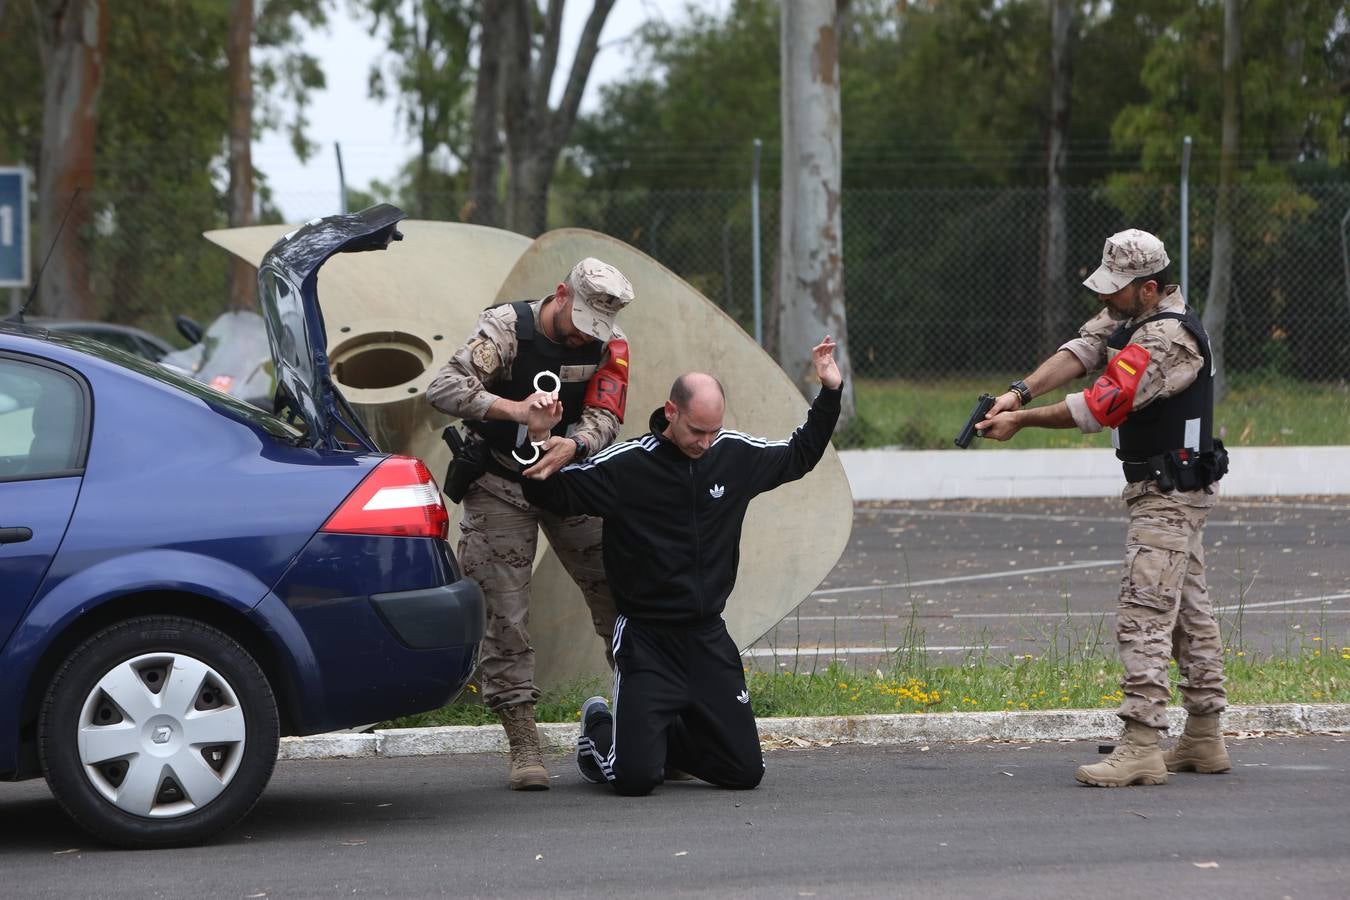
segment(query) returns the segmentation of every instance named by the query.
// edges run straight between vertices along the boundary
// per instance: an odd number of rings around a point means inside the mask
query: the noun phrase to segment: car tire
[[[145,848],[198,843],[237,823],[255,804],[273,772],[279,743],[279,719],[275,698],[264,672],[242,646],[221,631],[192,619],[170,616],[148,616],[128,620],[98,632],[78,646],[62,663],[42,703],[38,728],[40,760],[51,792],[75,822],[102,840],[124,847]]]

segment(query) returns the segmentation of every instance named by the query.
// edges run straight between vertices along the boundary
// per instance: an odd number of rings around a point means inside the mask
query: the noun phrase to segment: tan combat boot
[[[1128,786],[1136,784],[1157,785],[1167,783],[1168,773],[1159,744],[1159,730],[1133,720],[1125,720],[1124,734],[1120,744],[1106,759],[1099,763],[1079,767],[1075,774],[1076,780],[1087,785],[1110,787]]]
[[[1220,729],[1220,716],[1215,713],[1204,715],[1188,714],[1183,733],[1175,747],[1164,755],[1166,768],[1171,772],[1191,771],[1208,774],[1229,772],[1232,767]]]
[[[549,774],[543,762],[538,733],[534,716],[534,705],[529,703],[502,707],[497,712],[502,721],[510,747],[510,763],[509,785],[512,790],[546,790],[550,788]]]

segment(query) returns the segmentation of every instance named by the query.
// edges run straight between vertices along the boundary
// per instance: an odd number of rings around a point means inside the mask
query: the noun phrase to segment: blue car
[[[382,249],[397,238],[401,211],[386,206],[309,224],[276,244],[259,269],[260,298],[274,353],[280,415],[269,414],[198,382],[96,341],[19,324],[0,324],[0,781],[45,776],[58,802],[81,826],[110,843],[143,848],[199,842],[238,822],[257,801],[273,771],[280,736],[323,732],[435,708],[449,702],[471,678],[484,628],[482,591],[462,574],[446,540],[447,516],[437,485],[420,460],[380,453],[329,377],[316,274],[326,259],[341,251]]]

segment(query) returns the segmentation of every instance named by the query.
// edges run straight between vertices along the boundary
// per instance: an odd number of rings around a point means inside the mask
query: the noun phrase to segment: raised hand
[[[842,376],[833,355],[837,345],[833,338],[827,334],[822,341],[812,349],[812,360],[817,374],[823,386],[830,389],[837,389],[842,383]]]

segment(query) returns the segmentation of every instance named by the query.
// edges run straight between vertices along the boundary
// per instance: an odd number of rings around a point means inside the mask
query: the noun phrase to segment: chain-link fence
[[[844,190],[842,211],[848,342],[857,377],[933,381],[956,377],[1026,372],[1100,307],[1080,281],[1097,265],[1105,236],[1131,225],[1156,232],[1170,248],[1172,280],[1180,280],[1180,214],[1177,188],[1073,188],[1063,192],[1068,241],[1058,307],[1047,308],[1055,286],[1047,281],[1044,244],[1047,192],[1035,189]],[[1234,188],[1232,290],[1225,336],[1226,370],[1332,383],[1350,381],[1350,280],[1341,240],[1350,204],[1350,182],[1251,185]],[[174,314],[187,311],[207,321],[225,309],[225,253],[198,237],[201,230],[218,226],[219,209],[192,209],[196,224],[184,224],[186,205],[161,194],[100,199],[100,227],[89,237],[100,317],[171,335]],[[753,331],[751,193],[732,191],[553,192],[550,225],[590,227],[629,242],[664,264]],[[1192,304],[1204,308],[1210,275],[1215,189],[1192,189],[1188,295]],[[761,195],[762,302],[767,335],[772,340],[779,218],[777,193]],[[332,213],[332,197],[316,198],[304,216]],[[437,197],[436,208],[459,209],[455,198]],[[177,211],[165,216],[166,201]]]
[[[1096,188],[1064,191],[1068,270],[1057,309],[1046,311],[1055,286],[1047,281],[1044,243],[1047,191],[1034,189],[846,190],[843,195],[844,271],[848,337],[855,371],[859,377],[939,379],[960,375],[1027,371],[1100,308],[1097,298],[1079,283],[1097,266],[1105,237],[1128,226],[1158,233],[1171,253],[1170,280],[1181,281],[1178,189]],[[1342,251],[1342,223],[1350,208],[1350,183],[1255,185],[1234,189],[1232,200],[1234,243],[1225,361],[1229,373],[1256,371],[1314,381],[1350,380],[1350,281]],[[567,224],[601,230],[639,247],[691,283],[749,329],[753,320],[750,194],[746,192],[591,193],[554,198]],[[1212,222],[1217,190],[1192,189],[1188,292],[1191,303],[1203,310],[1210,278]],[[776,289],[775,258],[779,232],[777,194],[765,193],[761,200],[764,316],[770,319]]]

